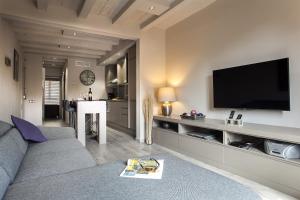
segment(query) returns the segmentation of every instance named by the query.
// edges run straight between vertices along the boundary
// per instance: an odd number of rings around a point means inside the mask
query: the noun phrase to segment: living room
[[[4,96],[0,99],[0,121],[11,124],[12,115],[30,122],[39,128],[48,141],[34,144],[31,140],[22,142],[12,126],[8,125],[0,131],[0,142],[9,137],[22,147],[19,154],[9,153],[2,141],[0,149],[1,160],[14,157],[18,164],[0,161],[0,174],[1,180],[0,189],[0,198],[7,199],[127,199],[134,197],[150,199],[300,199],[299,166],[299,151],[300,137],[298,76],[300,23],[298,17],[300,2],[296,0],[206,0],[158,1],[96,0],[60,1],[42,0],[30,1],[0,0],[0,53],[2,61],[0,65],[0,90]],[[119,177],[127,159],[136,157],[164,160],[164,167],[161,180],[130,179]],[[249,99],[251,95],[261,93],[272,95],[267,87],[271,84],[273,71],[266,73],[263,69],[266,63],[286,69],[277,74],[285,85],[284,95],[280,97],[281,105],[262,98],[263,103],[234,105],[244,95]],[[42,85],[46,76],[50,80],[66,81],[58,101],[59,109],[54,116],[58,116],[59,120],[43,120],[45,115]],[[225,75],[235,67],[241,69],[258,69],[252,77],[250,71],[241,72],[239,76],[220,83],[221,93],[217,98],[217,73]],[[87,119],[81,117],[94,112],[91,131],[96,133],[98,142],[86,136]],[[272,147],[276,144],[293,149],[295,157],[289,157],[277,149],[269,152],[263,145]],[[93,84],[86,83],[91,78],[81,81],[80,73],[88,69],[94,73]],[[78,111],[64,110],[61,100],[75,102]],[[126,78],[118,72],[125,56],[128,63]],[[197,135],[201,132],[217,136],[211,142]],[[113,108],[114,116],[110,116],[112,105],[120,104],[125,98],[126,106],[118,105],[120,110]],[[260,141],[259,148],[248,147],[252,141]],[[47,67],[61,70],[56,74],[47,72]],[[80,106],[86,106],[87,111],[81,116]],[[116,75],[111,78],[107,72],[112,68]],[[89,98],[89,87],[94,101],[82,101]],[[63,152],[67,152],[65,157],[54,158]],[[39,127],[43,125],[71,127]],[[68,183],[79,184],[73,188]],[[248,90],[243,83],[252,88]],[[148,188],[139,186],[149,184]],[[230,85],[231,80],[237,87]],[[100,102],[96,107],[92,103]],[[131,57],[129,52],[136,52]],[[264,85],[256,86],[261,81]],[[17,73],[15,65],[18,60]],[[72,44],[67,41],[76,40]],[[66,188],[64,193],[60,188]],[[42,36],[49,39],[42,40]]]

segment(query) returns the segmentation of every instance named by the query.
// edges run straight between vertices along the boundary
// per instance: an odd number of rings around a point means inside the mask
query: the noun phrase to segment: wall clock
[[[81,72],[80,75],[80,80],[82,84],[87,86],[92,85],[95,81],[95,76],[94,72],[93,72],[90,70],[85,70]]]

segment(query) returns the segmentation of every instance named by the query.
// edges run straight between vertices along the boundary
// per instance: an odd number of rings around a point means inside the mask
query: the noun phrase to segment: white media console
[[[204,162],[247,178],[271,187],[287,194],[300,198],[300,159],[285,159],[266,154],[263,149],[263,143],[264,139],[268,139],[296,144],[300,144],[300,129],[284,127],[245,123],[243,127],[225,125],[223,120],[206,119],[200,120],[184,120],[177,116],[166,117],[164,116],[154,116],[153,135],[153,141],[157,144]],[[246,149],[240,148],[230,145],[233,142],[248,140],[252,140],[263,141],[257,147]],[[192,134],[203,133],[201,132],[212,133],[217,137],[212,140],[207,140],[191,136]],[[162,123],[168,122],[169,128],[162,128]]]

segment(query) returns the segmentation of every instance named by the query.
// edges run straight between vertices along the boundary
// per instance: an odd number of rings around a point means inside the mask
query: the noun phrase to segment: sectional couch
[[[125,161],[117,161],[100,166],[96,165],[95,161],[88,152],[75,137],[73,128],[55,128],[39,127],[41,131],[49,140],[42,143],[29,143],[23,139],[17,129],[6,123],[0,121],[0,199],[9,200],[121,200],[141,199],[146,200],[221,200],[262,200],[257,194],[249,188],[230,179],[205,169],[192,164],[169,154],[151,155],[158,159],[164,159],[164,170],[162,180],[137,179],[123,178],[119,176],[126,165]]]
[[[8,189],[11,190],[18,184],[32,181],[34,182],[44,178],[60,174],[66,174],[76,170],[88,168],[96,166],[96,163],[90,154],[75,137],[74,129],[67,127],[60,128],[50,127],[39,127],[41,131],[48,139],[48,141],[41,143],[31,143],[24,140],[18,130],[11,125],[0,121],[0,199],[4,198],[5,194]],[[9,193],[7,193],[7,199],[11,199]]]

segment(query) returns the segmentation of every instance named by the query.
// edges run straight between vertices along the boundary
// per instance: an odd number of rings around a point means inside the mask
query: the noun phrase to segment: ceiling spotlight
[[[73,32],[73,36],[76,36],[78,34],[75,32]]]
[[[52,58],[55,60],[58,58],[54,57]]]
[[[72,47],[68,46],[66,47],[69,49]]]
[[[155,7],[156,6],[152,5],[149,7],[149,11],[150,9],[151,11],[155,9]]]

